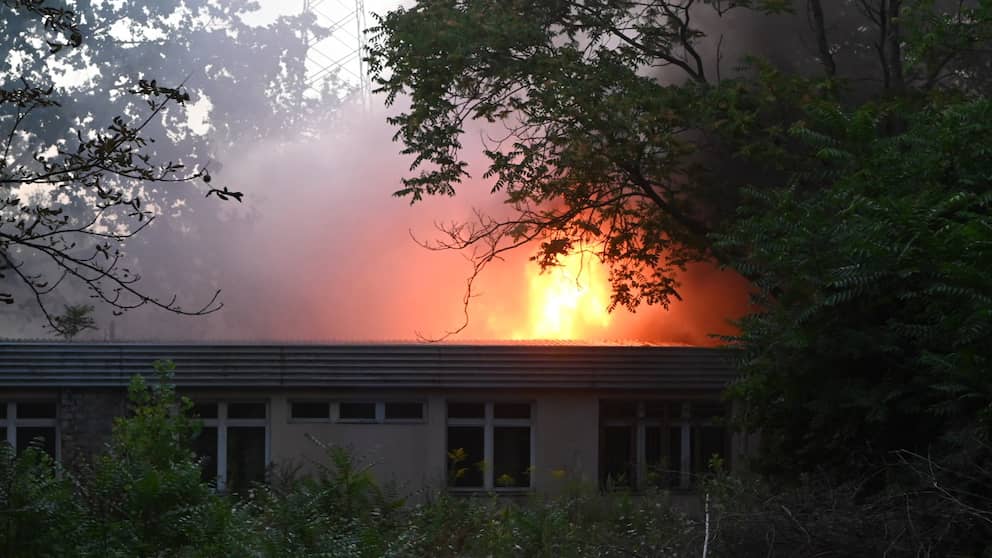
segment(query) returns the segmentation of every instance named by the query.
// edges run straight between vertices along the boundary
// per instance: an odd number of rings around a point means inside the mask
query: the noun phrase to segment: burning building
[[[176,362],[175,384],[181,393],[191,398],[204,425],[193,445],[202,460],[204,475],[222,489],[236,490],[265,479],[267,470],[292,465],[305,469],[326,458],[326,445],[342,446],[370,465],[377,478],[410,493],[425,488],[443,488],[457,492],[553,492],[568,479],[638,489],[654,486],[686,492],[715,456],[730,468],[739,462],[747,441],[730,433],[723,421],[727,409],[720,399],[721,390],[735,377],[733,367],[725,350],[674,346],[603,346],[560,344],[459,345],[447,344],[185,344],[0,342],[0,435],[18,450],[33,442],[70,467],[100,450],[110,434],[113,418],[126,412],[126,386],[135,374],[152,376],[152,363],[163,358]]]

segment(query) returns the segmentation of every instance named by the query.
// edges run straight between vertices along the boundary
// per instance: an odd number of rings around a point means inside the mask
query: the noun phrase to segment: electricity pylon
[[[312,26],[304,29],[304,39],[307,51],[306,60],[306,86],[308,90],[316,91],[324,79],[335,72],[345,82],[355,87],[362,106],[368,109],[371,98],[371,84],[363,58],[367,44],[364,31],[367,27],[364,0],[303,0],[303,15],[312,15]]]

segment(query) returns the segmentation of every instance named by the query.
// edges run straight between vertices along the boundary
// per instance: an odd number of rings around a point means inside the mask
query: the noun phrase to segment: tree
[[[60,333],[66,341],[70,341],[77,335],[88,329],[97,329],[95,321],[92,317],[92,313],[95,308],[91,305],[66,305],[62,314],[54,317],[54,321]]]
[[[744,378],[733,390],[748,405],[750,426],[761,427],[774,451],[765,461],[776,470],[808,470],[823,466],[843,472],[863,465],[851,459],[852,453],[874,464],[890,459],[896,450],[943,456],[962,447],[979,447],[992,438],[992,350],[992,287],[985,273],[992,263],[992,194],[988,188],[992,169],[992,104],[985,98],[942,105],[931,105],[905,119],[905,132],[879,139],[875,130],[896,106],[865,106],[851,113],[837,106],[824,106],[793,134],[815,148],[831,187],[809,193],[791,187],[753,194],[742,208],[743,218],[723,240],[725,247],[740,250],[740,264],[755,276],[760,309],[744,319],[740,339]]]
[[[216,160],[239,141],[313,129],[338,101],[339,88],[331,75],[323,93],[303,96],[305,45],[298,31],[312,24],[299,17],[282,19],[267,27],[249,27],[239,17],[255,7],[249,2],[75,2],[72,10],[45,3],[7,0],[0,15],[0,43],[12,57],[1,73],[0,128],[6,159],[0,165],[4,220],[0,234],[4,287],[0,289],[10,311],[16,311],[15,298],[26,320],[40,310],[51,328],[58,330],[48,309],[54,301],[90,296],[118,312],[149,304],[175,313],[198,315],[221,308],[217,293],[193,308],[178,303],[178,299],[154,294],[138,280],[142,274],[141,243],[156,231],[148,225],[168,212],[172,218],[157,228],[167,235],[170,222],[188,228],[187,216],[201,208],[189,201],[204,194],[190,183],[215,179],[223,166]],[[227,188],[219,185],[213,192],[235,199]],[[195,112],[205,119],[198,129],[190,119]]]
[[[674,273],[688,262],[713,259],[738,271],[757,285],[756,312],[742,321],[737,343],[744,356],[745,379],[734,393],[748,404],[748,426],[764,430],[773,461],[790,474],[819,466],[876,465],[893,448],[924,448],[987,412],[987,280],[982,279],[988,239],[988,129],[970,124],[965,116],[988,120],[982,101],[992,79],[992,3],[933,0],[759,1],[628,0],[517,2],[430,0],[380,17],[370,55],[371,68],[389,103],[408,95],[409,106],[390,119],[405,153],[415,155],[412,172],[396,195],[418,201],[428,195],[452,195],[469,175],[462,139],[469,127],[483,127],[485,173],[510,213],[444,228],[437,248],[468,249],[479,271],[505,251],[530,244],[542,266],[554,265],[562,254],[588,250],[611,265],[612,305],[665,304],[679,293]]]

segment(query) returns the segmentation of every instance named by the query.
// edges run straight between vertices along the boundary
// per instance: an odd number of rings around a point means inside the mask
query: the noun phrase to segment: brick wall
[[[92,457],[103,452],[105,445],[110,439],[114,417],[125,415],[126,409],[126,389],[94,389],[90,388],[76,389],[67,388],[60,391],[59,402],[59,424],[61,436],[61,451],[62,463],[68,467],[74,468],[91,461]]]

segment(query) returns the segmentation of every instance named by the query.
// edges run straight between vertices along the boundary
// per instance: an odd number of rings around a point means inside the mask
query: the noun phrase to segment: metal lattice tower
[[[371,84],[363,59],[366,43],[364,31],[367,27],[364,0],[303,0],[303,15],[313,15],[313,27],[304,30],[307,51],[306,60],[306,85],[309,90],[318,90],[323,79],[333,72],[337,72],[339,77],[346,82],[357,87],[357,93],[363,106],[369,107],[371,95]]]

